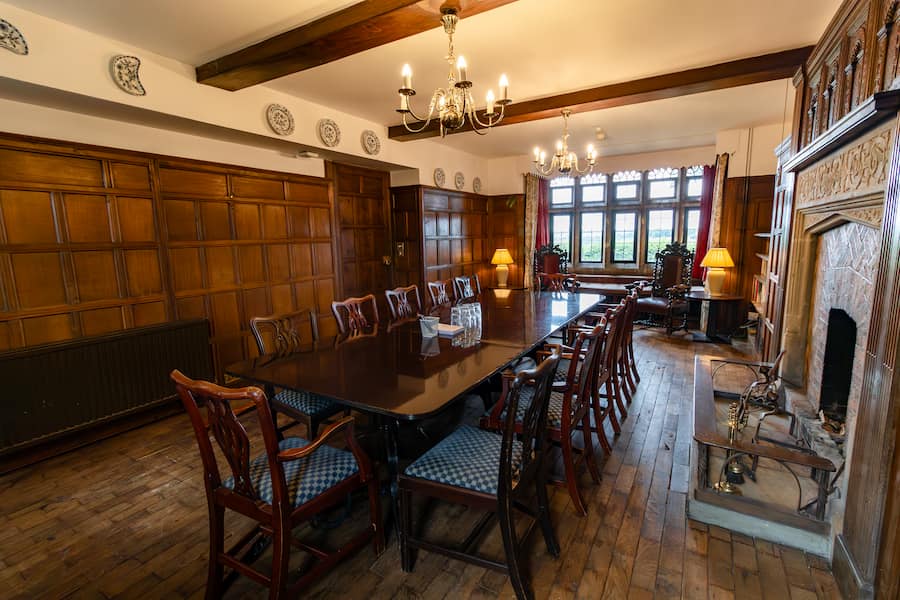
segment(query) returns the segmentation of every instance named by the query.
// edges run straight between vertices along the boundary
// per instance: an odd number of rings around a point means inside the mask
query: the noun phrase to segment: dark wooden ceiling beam
[[[585,112],[741,86],[792,77],[813,50],[813,45],[789,50],[692,69],[520,102],[507,106],[504,119],[497,127],[549,118],[558,117],[564,107],[575,113]],[[439,136],[438,122],[433,122],[420,133],[411,133],[402,125],[389,126],[389,139],[401,141],[408,141]],[[472,130],[467,121],[467,127],[449,133],[460,133]]]
[[[440,9],[443,4],[458,6],[460,18],[466,18],[511,3],[516,0],[448,0],[444,2],[433,0],[367,0],[312,22],[196,67],[196,78],[198,82],[223,89],[235,91],[330,62],[440,26]]]

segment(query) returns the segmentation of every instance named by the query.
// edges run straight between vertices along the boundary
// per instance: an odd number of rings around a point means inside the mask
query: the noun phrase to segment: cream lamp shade
[[[718,296],[722,294],[726,276],[724,269],[734,267],[735,265],[727,249],[723,247],[709,249],[701,262],[700,266],[708,269],[707,276],[707,285],[708,293],[712,296]]]
[[[497,286],[500,288],[506,288],[508,279],[509,269],[507,265],[515,263],[508,249],[504,248],[498,248],[495,251],[491,260],[491,264],[496,265]]]

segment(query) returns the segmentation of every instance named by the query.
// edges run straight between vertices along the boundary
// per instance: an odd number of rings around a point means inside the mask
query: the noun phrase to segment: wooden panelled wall
[[[445,279],[458,275],[477,273],[483,286],[495,286],[494,269],[490,262],[494,249],[504,247],[509,249],[516,263],[510,266],[509,287],[523,286],[524,266],[524,195],[488,196],[440,189],[424,186],[405,186],[391,189],[393,238],[394,244],[394,280],[396,285],[418,284],[422,289],[424,282]],[[403,244],[403,255],[399,253],[397,244]]]
[[[337,291],[330,184],[327,180],[108,150],[5,136],[0,139],[0,351],[177,319],[200,317],[210,319],[214,359],[219,377],[224,365],[256,354],[247,324],[252,316],[316,306],[324,333],[335,330],[329,306]]]
[[[775,177],[771,175],[726,178],[724,187],[720,245],[729,249],[736,267],[727,270],[726,290],[732,293],[741,295],[749,302],[752,296],[754,277],[761,272],[761,260],[757,254],[765,254],[767,250],[768,240],[754,234],[770,232],[775,182]]]

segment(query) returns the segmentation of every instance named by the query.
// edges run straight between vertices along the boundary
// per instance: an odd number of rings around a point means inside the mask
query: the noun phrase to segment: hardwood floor
[[[532,580],[536,598],[754,598],[773,599],[840,598],[826,561],[800,552],[685,519],[690,439],[690,413],[693,353],[741,354],[736,348],[692,343],[678,335],[668,338],[658,330],[635,331],[641,382],[620,436],[613,439],[613,455],[602,459],[603,479],[599,486],[582,477],[589,515],[577,518],[563,489],[553,489],[552,506],[563,556],[553,561],[536,535],[532,537]],[[186,416],[182,414],[7,475],[0,478],[0,594],[18,598],[193,598],[203,596],[207,561],[207,516],[198,454]],[[509,580],[499,574],[420,551],[414,572],[406,575],[401,570],[395,537],[377,560],[367,547],[316,584],[308,595],[318,598],[513,598]],[[475,517],[461,507],[440,504],[426,522],[428,535],[457,537]],[[264,590],[243,577],[229,591],[227,598],[263,598]],[[498,535],[488,535],[482,548],[497,555],[503,550]],[[347,527],[366,513],[362,503],[356,503]],[[309,530],[314,535],[340,535],[343,530]],[[231,529],[243,524],[233,516],[226,522]],[[248,429],[258,439],[250,418]]]

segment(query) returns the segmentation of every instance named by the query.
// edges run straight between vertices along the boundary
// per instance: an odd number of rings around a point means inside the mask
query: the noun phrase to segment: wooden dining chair
[[[379,318],[376,299],[372,293],[365,296],[348,298],[342,301],[333,301],[331,306],[333,314],[336,320],[339,332],[344,335],[353,335],[366,333],[376,327],[379,323]]]
[[[541,526],[547,550],[555,557],[559,556],[560,548],[552,525],[546,483],[547,415],[553,377],[559,358],[554,354],[533,370],[520,372],[510,384],[507,399],[509,410],[501,433],[464,425],[449,435],[406,468],[399,478],[401,516],[400,523],[402,568],[408,572],[413,569],[414,549],[422,549],[507,573],[518,599],[534,598],[525,561],[529,550],[525,543],[531,527],[521,536],[517,533],[515,514],[522,514]],[[487,512],[459,549],[444,546],[417,536],[413,530],[412,503],[414,494],[449,501]],[[499,561],[476,553],[478,540],[494,516],[499,522],[504,550],[504,560]],[[521,392],[531,382],[532,400],[527,404],[519,428],[517,422]]]
[[[578,469],[582,464],[586,465],[594,482],[599,483],[600,475],[593,451],[591,417],[597,386],[595,380],[602,348],[606,337],[605,322],[591,330],[579,332],[572,347],[552,345],[550,355],[559,353],[560,361],[548,407],[548,429],[552,440],[561,450],[564,475],[563,479],[551,480],[555,484],[567,488],[576,512],[582,516],[587,514],[586,506],[578,485]],[[502,429],[506,415],[509,374],[503,374],[503,388],[500,399],[481,421],[482,427],[494,430]],[[526,386],[521,392],[518,418],[521,419],[534,391],[533,386]],[[607,453],[611,453],[612,449],[601,426],[597,432],[602,446]],[[582,446],[574,444],[576,437],[581,437]],[[521,420],[517,422],[517,432],[521,429]],[[564,378],[559,381],[560,373]]]
[[[375,552],[380,553],[384,547],[379,500],[379,484],[370,460],[354,438],[353,418],[345,417],[311,441],[298,437],[287,438],[279,442],[265,394],[257,387],[225,388],[208,382],[191,380],[176,369],[171,377],[192,424],[200,452],[209,513],[209,561],[206,598],[220,598],[227,586],[223,571],[228,568],[269,588],[269,598],[295,597],[315,579],[373,539]],[[296,538],[293,530],[324,510],[344,501],[351,492],[364,488],[368,491],[369,521],[365,528],[335,550],[320,548]],[[256,522],[254,528],[225,551],[225,510],[232,510]],[[288,562],[292,545],[313,556],[316,563],[288,586]],[[259,571],[246,560],[264,536],[272,539],[271,576]],[[263,452],[254,458],[249,437],[238,416],[256,410],[263,441]],[[326,441],[344,432],[348,451],[328,446]],[[213,441],[226,462],[229,475],[223,479]],[[236,410],[231,403],[250,402]],[[206,406],[206,420],[201,413],[200,404]]]
[[[385,296],[394,321],[398,321],[417,317],[423,310],[418,287],[414,284],[406,287],[400,287],[390,290],[385,290]]]
[[[304,309],[299,311],[264,317],[255,317],[250,320],[250,328],[256,342],[260,355],[287,355],[316,344],[319,339],[317,318],[313,310]],[[294,420],[290,423],[280,427],[275,423],[279,433],[299,422],[307,426],[307,435],[316,436],[320,422],[346,409],[326,398],[307,392],[284,389],[277,392],[273,389],[266,389],[274,415],[279,412]]]
[[[429,312],[433,313],[440,310],[441,307],[450,306],[453,304],[453,298],[452,281],[448,280],[439,280],[427,283],[427,289],[429,294],[430,304]]]
[[[453,277],[454,292],[457,304],[476,301],[481,294],[480,282],[477,274],[471,275],[466,275]]]

